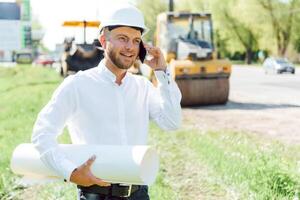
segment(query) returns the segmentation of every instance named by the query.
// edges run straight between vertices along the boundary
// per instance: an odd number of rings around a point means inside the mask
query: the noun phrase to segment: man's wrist
[[[161,68],[157,68],[153,70],[157,71],[166,71],[167,67],[163,67]]]

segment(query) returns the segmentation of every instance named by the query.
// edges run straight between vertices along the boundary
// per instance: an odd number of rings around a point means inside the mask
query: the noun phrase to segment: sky
[[[83,29],[81,28],[62,27],[62,23],[67,20],[100,20],[103,15],[116,4],[122,3],[133,2],[135,1],[131,0],[67,0],[31,0],[32,17],[38,20],[42,26],[45,32],[43,40],[44,45],[50,50],[54,50],[57,43],[62,43],[65,37],[75,36],[77,43],[83,43]],[[93,41],[93,39],[97,37],[98,33],[98,28],[87,28],[87,41]]]

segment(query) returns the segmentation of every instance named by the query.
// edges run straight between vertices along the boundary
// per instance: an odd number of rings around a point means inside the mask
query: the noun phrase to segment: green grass
[[[292,199],[300,188],[300,181],[298,160],[300,160],[299,147],[288,147],[275,141],[267,141],[246,133],[228,132],[200,132],[196,130],[181,130],[176,132],[174,136],[165,134],[152,126],[153,143],[159,142],[157,148],[161,150],[163,167],[171,167],[172,172],[170,176],[166,176],[166,180],[171,179],[170,183],[174,188],[188,177],[192,176],[194,180],[189,184],[184,187],[193,187],[196,179],[200,179],[201,187],[205,187],[210,191],[215,190],[211,193],[206,193],[204,199],[215,199],[216,196],[226,194],[227,199]],[[209,177],[203,177],[203,172],[197,170],[202,170],[210,173]],[[181,199],[198,199],[196,198],[184,198],[184,195]],[[173,174],[174,170],[178,173]],[[219,199],[225,199],[224,197]]]
[[[186,200],[211,199],[292,199],[300,188],[299,166],[300,154],[300,146],[287,146],[275,141],[263,139],[249,133],[230,131],[222,131],[218,132],[212,131],[202,132],[198,130],[189,128],[185,125],[181,130],[169,133],[162,131],[155,125],[150,124],[150,143],[158,150],[160,157],[160,170],[155,184],[150,187],[150,193],[151,199],[160,200],[182,199]],[[0,199],[41,199],[50,200],[54,199],[69,200],[76,198],[76,188],[73,184],[61,183],[55,183],[25,188],[18,186],[17,182],[20,177],[13,174],[9,167],[10,158],[15,147],[21,143],[30,142],[31,131],[37,114],[50,98],[53,91],[62,80],[57,73],[50,69],[27,66],[12,68],[0,68],[0,146],[1,150],[0,157]],[[69,138],[66,132],[59,138],[60,142],[69,142]]]
[[[48,69],[34,68],[28,65],[24,65],[13,68],[0,68],[0,94],[1,98],[0,103],[0,146],[2,150],[0,154],[0,194],[4,195],[10,193],[13,188],[14,183],[13,183],[16,178],[11,172],[9,168],[9,163],[13,150],[19,143],[30,142],[31,130],[37,114],[38,112],[52,94],[48,91],[52,91],[60,81],[59,77]]]
[[[290,198],[294,197],[295,193],[299,189],[299,175],[297,175],[298,168],[297,163],[300,156],[290,157],[291,149],[285,147],[281,144],[258,140],[258,138],[251,137],[241,133],[230,133],[211,133],[196,139],[191,143],[191,147],[197,151],[200,159],[209,164],[219,177],[222,177],[224,184],[233,185],[238,191],[242,191],[238,196],[244,199],[250,196],[254,197],[254,199],[273,199]],[[292,155],[297,155],[297,150]]]

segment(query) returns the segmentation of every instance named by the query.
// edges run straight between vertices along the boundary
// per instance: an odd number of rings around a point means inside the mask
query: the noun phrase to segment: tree
[[[254,31],[248,26],[239,21],[238,19],[233,17],[229,14],[228,10],[223,10],[224,18],[225,19],[224,21],[228,27],[236,36],[239,41],[245,49],[246,51],[246,62],[247,64],[251,64],[252,63],[253,53],[257,48],[257,40]]]
[[[177,4],[175,6],[177,10],[186,10],[196,12],[204,12],[208,10],[210,10],[211,1],[203,0],[183,0],[176,2]]]
[[[300,38],[296,39],[294,43],[294,47],[298,54],[299,52],[300,54]]]
[[[167,3],[160,0],[137,0],[137,6],[143,13],[145,17],[145,22],[147,27],[149,28],[149,32],[145,35],[145,39],[148,41],[152,41],[155,34],[156,26],[156,19],[158,14],[163,12],[167,11]]]
[[[227,46],[228,38],[222,38],[220,35],[220,30],[215,30],[214,32],[215,44],[217,52],[217,58],[219,58],[230,57],[230,53],[227,48]]]
[[[273,32],[275,36],[277,44],[277,49],[278,55],[283,56],[285,56],[286,51],[290,42],[292,33],[292,29],[294,21],[295,14],[294,10],[298,2],[298,0],[283,1],[281,0],[257,0],[260,6],[267,12],[269,16],[269,20],[271,21]]]

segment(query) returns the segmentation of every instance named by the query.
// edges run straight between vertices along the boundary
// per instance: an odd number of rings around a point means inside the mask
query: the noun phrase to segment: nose
[[[125,46],[126,49],[129,50],[133,50],[135,47],[135,45],[133,41],[128,41]]]

